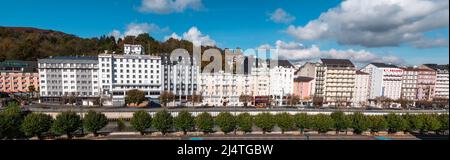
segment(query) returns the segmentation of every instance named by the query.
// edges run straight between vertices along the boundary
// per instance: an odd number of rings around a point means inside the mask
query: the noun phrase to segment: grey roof
[[[390,64],[380,63],[370,63],[373,65],[380,68],[400,68],[398,66]]]
[[[94,56],[58,56],[54,57],[50,57],[45,59],[39,59],[38,62],[41,63],[90,63],[88,64],[94,63],[98,63],[98,57]]]
[[[322,63],[326,65],[343,65],[347,66],[354,67],[354,64],[348,59],[321,59]]]
[[[295,83],[296,82],[309,82],[315,79],[311,77],[304,77],[300,76],[296,78],[294,78]]]
[[[426,66],[432,69],[437,70],[449,70],[448,65],[444,65],[432,64],[423,64]]]
[[[37,72],[37,62],[35,61],[30,61],[12,60],[6,60],[8,61],[0,62],[0,71],[5,72],[27,72],[25,73],[32,72]]]

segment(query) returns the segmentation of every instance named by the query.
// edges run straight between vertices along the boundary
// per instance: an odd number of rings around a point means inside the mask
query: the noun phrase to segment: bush
[[[305,129],[309,129],[312,128],[312,121],[311,116],[309,116],[305,113],[300,113],[302,114],[298,114],[294,116],[294,120],[295,126],[299,129],[300,129],[301,134],[303,134]]]
[[[351,119],[342,112],[335,112],[331,114],[331,118],[334,120],[334,127],[336,131],[336,134],[340,134],[338,133],[342,131],[347,131],[350,126],[351,128]]]
[[[52,125],[54,131],[61,134],[66,134],[69,140],[70,139],[72,138],[72,133],[76,131],[81,128],[82,124],[82,121],[79,115],[77,115],[77,113],[70,111],[66,112],[63,112],[60,114],[56,116],[56,120],[54,121],[53,126]]]
[[[255,124],[256,126],[262,129],[264,135],[267,132],[271,132],[276,123],[275,122],[272,115],[269,113],[262,113],[254,117]]]
[[[369,126],[370,132],[375,133],[377,133],[381,131],[385,131],[386,130],[388,125],[386,120],[384,116],[380,116],[376,115],[377,116],[368,116],[368,117],[370,124]]]
[[[332,129],[334,124],[334,122],[332,118],[330,116],[322,114],[318,114],[313,117],[313,126],[314,130],[318,131],[320,133],[326,133]]]
[[[192,130],[195,126],[195,120],[193,116],[188,112],[186,111],[181,111],[183,112],[179,112],[178,116],[174,118],[174,123],[176,128],[183,131],[183,134],[186,135],[188,131]]]
[[[290,130],[294,127],[294,123],[293,119],[291,115],[287,113],[280,113],[282,114],[277,114],[275,117],[276,122],[277,126],[281,129],[283,135],[285,133],[283,132]]]
[[[96,137],[98,136],[98,131],[105,127],[108,123],[108,120],[105,114],[93,111],[89,111],[84,117],[83,122],[83,124],[87,131],[89,131],[93,133],[95,138]]]
[[[173,128],[173,118],[171,114],[167,111],[165,110],[161,110],[163,111],[158,111],[155,115],[152,122],[153,122],[153,126],[158,130],[164,135],[172,128]]]
[[[222,112],[217,116],[215,120],[217,126],[218,125],[220,127],[221,131],[225,133],[225,134],[230,133],[230,132],[235,130],[236,128],[236,121],[235,117],[231,114],[227,112]]]
[[[244,113],[240,114],[237,118],[237,125],[239,129],[240,130],[244,132],[244,133],[248,133],[252,131],[253,122],[253,118],[250,114],[246,113]]]
[[[146,130],[150,128],[152,124],[152,118],[150,114],[145,111],[138,111],[134,113],[133,116],[130,121],[131,126],[142,135],[144,135]]]
[[[53,122],[53,118],[50,116],[45,114],[37,113],[32,113],[25,117],[21,126],[22,131],[24,132],[26,136],[31,137],[35,136],[39,138],[40,139],[42,139],[42,134],[47,132],[49,131],[51,127]]]
[[[388,129],[389,133],[397,133],[399,131],[407,130],[405,129],[409,126],[406,125],[408,125],[406,121],[402,116],[392,113],[391,113],[387,115],[386,118],[388,125]]]
[[[196,122],[197,128],[201,131],[206,134],[213,132],[214,122],[214,120],[210,113],[205,112],[203,113],[202,113],[196,118]]]
[[[366,116],[363,114],[359,112],[357,112],[353,114],[352,119],[352,124],[353,132],[356,134],[361,134],[366,131],[367,131],[370,124],[370,123]]]

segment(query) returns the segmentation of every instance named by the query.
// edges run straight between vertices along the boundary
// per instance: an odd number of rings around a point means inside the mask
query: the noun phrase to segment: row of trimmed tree
[[[355,113],[351,115],[347,115],[342,112],[335,112],[330,115],[321,114],[315,115],[308,115],[304,113],[293,115],[284,113],[273,115],[269,113],[262,113],[255,116],[245,113],[235,116],[230,113],[226,112],[221,113],[215,117],[208,113],[202,113],[195,117],[186,111],[181,111],[177,117],[172,117],[169,112],[164,110],[156,113],[154,117],[144,111],[140,111],[136,112],[131,120],[132,127],[143,135],[152,127],[159,131],[164,135],[172,130],[182,131],[185,134],[191,131],[200,131],[206,134],[214,132],[214,128],[217,127],[226,134],[232,132],[241,131],[245,133],[252,132],[254,126],[262,130],[263,134],[270,132],[277,126],[283,134],[287,131],[299,130],[302,135],[306,130],[324,133],[335,130],[338,135],[341,131],[346,133],[351,130],[354,134],[361,134],[367,131],[374,133],[385,131],[392,134],[399,132],[417,132],[424,134],[432,131],[438,134],[445,134],[448,130],[449,118],[448,114],[436,115],[437,114],[407,115],[390,114],[385,116],[367,116],[360,113]]]
[[[66,134],[69,139],[73,138],[73,133],[79,130],[85,129],[90,132],[97,136],[98,131],[105,127],[108,123],[108,119],[104,114],[94,111],[90,111],[81,118],[77,113],[69,111],[67,112],[62,112],[61,114],[57,115],[55,119],[49,115],[44,114],[40,113],[26,113],[22,112],[18,104],[12,103],[7,105],[5,110],[0,112],[0,139],[12,139],[36,137],[42,139],[44,134],[51,133],[62,134]]]

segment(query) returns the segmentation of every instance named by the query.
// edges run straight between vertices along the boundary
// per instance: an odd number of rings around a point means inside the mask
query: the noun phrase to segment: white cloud
[[[176,33],[172,33],[172,35],[168,36],[165,37],[165,40],[168,40],[170,38],[179,39],[177,40],[183,39],[189,41],[191,41],[194,45],[201,46],[199,45],[206,46],[216,46],[216,41],[212,40],[209,35],[204,35],[198,28],[194,26],[195,27],[191,27],[187,32],[183,33],[183,37],[178,36]]]
[[[129,24],[128,24],[124,33],[123,35],[119,30],[116,29],[112,31],[107,35],[112,36],[114,36],[116,39],[125,37],[126,36],[138,36],[139,34],[148,33],[158,33],[170,31],[168,27],[162,28],[155,24],[151,23],[131,23]]]
[[[138,36],[139,34],[146,33],[150,33],[154,32],[157,33],[161,32],[165,32],[169,30],[166,26],[166,28],[161,28],[157,25],[152,23],[151,24],[145,23],[132,23],[127,26],[127,29],[125,33],[125,36]]]
[[[270,14],[270,20],[276,23],[283,23],[288,24],[294,21],[295,21],[296,17],[295,17],[288,13],[284,10],[280,8],[279,8],[274,11],[274,12]]]
[[[181,40],[183,38],[179,36],[175,33],[173,33],[169,36],[165,36],[164,40],[166,41],[170,39],[171,38],[178,40]]]
[[[351,45],[359,45],[367,47],[394,46],[398,46],[402,44],[409,44],[414,42],[427,40],[423,33],[443,28],[448,28],[449,24],[449,0],[347,0],[342,2],[339,6],[321,14],[319,18],[311,21],[304,26],[289,26],[286,32],[300,40],[334,39],[340,44]]]
[[[285,59],[290,60],[296,62],[300,62],[313,61],[322,58],[349,59],[356,63],[364,63],[379,62],[397,64],[401,64],[405,62],[402,59],[395,56],[378,56],[375,54],[365,50],[352,50],[354,49],[342,50],[333,49],[327,50],[321,50],[319,46],[313,45],[307,49],[303,44],[292,42],[286,42],[279,40],[275,42],[275,47],[270,47],[272,46],[266,44],[259,47],[259,48],[263,48],[267,49],[268,47],[273,48],[278,50],[279,59]]]
[[[117,41],[120,37],[121,39],[122,35],[120,31],[118,30],[115,30],[111,31],[109,34],[108,32],[108,36],[113,36],[116,40]]]
[[[142,0],[142,4],[140,8],[139,9],[140,12],[149,13],[164,14],[175,13],[179,13],[184,11],[187,9],[200,10],[203,6],[202,1],[200,0]]]
[[[444,39],[440,38],[441,39],[421,39],[412,43],[416,48],[426,48],[443,47],[448,47],[449,45],[449,41],[448,39]]]

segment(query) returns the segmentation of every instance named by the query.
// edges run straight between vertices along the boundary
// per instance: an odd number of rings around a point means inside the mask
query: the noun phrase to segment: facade
[[[401,98],[406,100],[415,101],[419,98],[417,98],[418,92],[418,77],[419,69],[411,67],[407,68],[404,68],[403,76],[402,81],[402,85]]]
[[[21,61],[5,61],[0,63],[0,92],[11,93],[19,93],[30,92],[29,88],[32,86],[35,88],[35,91],[39,90],[39,74],[37,70],[37,62]]]
[[[98,55],[99,71],[99,80],[101,89],[103,106],[121,106],[125,105],[125,98],[128,91],[135,89],[137,89],[145,92],[146,98],[153,99],[158,98],[161,92],[162,79],[161,74],[161,58],[162,57],[136,54],[120,55],[104,54]]]
[[[204,99],[203,102],[204,105],[222,107],[239,106],[243,106],[243,103],[239,101],[240,95],[252,95],[253,90],[252,89],[252,76],[245,74],[239,74],[225,73],[222,71],[218,72],[210,73],[201,73],[200,80],[199,79],[200,87],[200,93],[202,93]]]
[[[430,101],[434,98],[435,94],[436,76],[436,71],[435,71],[431,69],[420,69],[418,73],[418,78],[417,82],[418,86],[417,99],[421,101]]]
[[[98,101],[100,95],[100,91],[98,79],[99,71],[98,61],[97,57],[66,57],[63,56],[59,57],[53,57],[38,60],[38,64],[40,81],[40,103],[57,103],[66,104],[70,103],[73,104],[74,102],[79,105],[95,105],[96,101]],[[73,99],[75,100],[68,100]]]
[[[307,101],[311,100],[313,96],[312,92],[313,88],[313,84],[314,78],[306,77],[297,77],[293,79],[295,80],[294,81],[293,90],[294,88],[293,94],[294,96],[298,96],[301,100],[306,101]]]
[[[253,83],[252,82],[253,88],[252,96],[270,96],[270,70],[268,63],[264,61],[257,59],[257,61],[252,65],[251,70],[251,76]]]
[[[435,72],[436,70],[436,78],[435,93],[435,97],[449,99],[449,75],[448,66],[433,64],[427,64],[420,66],[420,68],[431,69],[433,69]]]
[[[323,102],[325,105],[338,106],[352,106],[354,90],[355,86],[355,77],[356,71],[355,66],[350,60],[344,59],[321,59],[321,62],[318,66],[316,70],[316,78],[315,97],[319,97],[323,98]]]
[[[280,106],[287,105],[285,97],[287,97],[293,94],[294,90],[292,87],[294,84],[294,76],[295,68],[289,61],[285,60],[278,60],[277,66],[271,67],[270,70],[270,94],[274,99],[273,98],[275,104]]]
[[[176,95],[177,99],[181,101],[182,99],[187,100],[188,96],[195,95],[193,94],[198,94],[198,81],[200,73],[200,65],[196,63],[199,61],[193,58],[192,56],[190,60],[171,60],[169,54],[163,54],[161,57],[161,61],[162,69],[161,71],[163,79],[162,87],[163,91],[167,91],[171,92]]]
[[[132,54],[136,54],[140,55],[143,54],[141,55],[145,54],[144,49],[142,45],[136,45],[128,44],[124,44],[124,54],[128,55]]]
[[[400,68],[394,65],[387,64],[381,63],[371,63],[362,69],[362,71],[370,74],[370,89],[369,98],[374,99],[380,97],[384,97],[396,100],[401,98],[402,85],[403,77],[403,69]]]
[[[369,93],[369,89],[370,75],[367,73],[360,71],[356,71],[355,81],[355,85],[353,102],[353,106],[358,107],[364,107],[364,105],[368,105]]]

